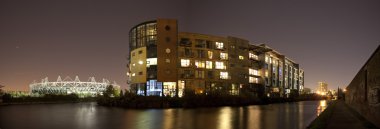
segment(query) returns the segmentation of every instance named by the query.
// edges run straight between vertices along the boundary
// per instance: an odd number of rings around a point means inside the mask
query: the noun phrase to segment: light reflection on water
[[[317,109],[317,116],[318,116],[326,109],[327,105],[327,101],[325,100],[321,100],[319,103],[319,105]]]
[[[231,107],[223,107],[225,108],[221,108],[220,110],[218,122],[218,129],[229,129],[231,128],[232,116]]]
[[[143,109],[139,110],[133,109],[113,108],[98,106],[94,103],[60,104],[21,105],[0,106],[0,129],[16,129],[20,128],[37,129],[91,129],[145,129],[198,129],[202,128],[207,129],[233,129],[237,128],[246,129],[297,129],[304,128],[322,111],[326,108],[326,101],[304,101],[304,102],[261,105],[257,105],[241,107],[225,107],[207,108],[185,109],[180,108],[172,109]]]

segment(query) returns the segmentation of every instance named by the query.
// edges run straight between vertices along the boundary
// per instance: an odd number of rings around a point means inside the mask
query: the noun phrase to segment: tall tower
[[[127,72],[130,79],[130,88],[138,94],[143,95],[164,95],[175,96],[178,94],[178,90],[176,89],[177,73],[176,66],[177,68],[177,21],[170,19],[157,19],[157,20],[145,22],[137,25],[130,30],[129,34],[130,38],[129,45],[129,71]],[[167,87],[165,89],[162,87]]]
[[[318,84],[317,93],[322,95],[326,95],[328,91],[328,84],[325,82],[318,82]]]

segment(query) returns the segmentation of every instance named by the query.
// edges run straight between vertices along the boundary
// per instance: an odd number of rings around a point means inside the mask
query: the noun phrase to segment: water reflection
[[[52,128],[57,129],[65,129],[69,128],[76,129],[114,129],[112,128],[121,129],[192,129],[196,128],[215,129],[233,129],[237,128],[244,129],[299,129],[304,128],[322,111],[326,108],[326,101],[304,101],[304,102],[249,106],[241,107],[226,107],[208,108],[186,109],[179,108],[175,109],[147,109],[141,110],[131,109],[113,108],[98,106],[94,103],[70,104],[24,105],[0,106],[0,128],[9,129],[23,128],[38,129],[48,129]]]
[[[164,114],[163,119],[165,120],[163,124],[163,128],[166,129],[173,129],[175,125],[174,118],[175,118],[174,114],[174,110],[176,109],[166,109],[168,110],[164,110]]]
[[[220,110],[218,122],[219,123],[218,125],[218,129],[230,129],[231,127],[231,123],[233,119],[232,118],[232,113],[231,109],[232,111],[231,107],[223,107],[225,108],[221,108]]]
[[[94,103],[93,103],[86,105],[82,105],[77,108],[76,109],[74,120],[77,124],[75,125],[79,125],[81,129],[82,128],[94,128],[94,127],[96,120],[96,104]]]
[[[317,109],[317,116],[318,116],[326,109],[327,105],[327,101],[325,100],[321,100]]]

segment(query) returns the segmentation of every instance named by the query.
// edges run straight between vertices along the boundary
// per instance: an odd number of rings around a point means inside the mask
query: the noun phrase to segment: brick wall
[[[347,104],[358,112],[368,120],[380,128],[380,49],[380,45],[357,74],[351,82],[347,88],[345,100]]]

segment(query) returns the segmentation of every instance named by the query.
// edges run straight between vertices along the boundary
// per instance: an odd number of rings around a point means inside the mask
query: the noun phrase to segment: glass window
[[[272,64],[272,57],[269,57],[269,63]]]
[[[145,63],[147,63],[147,67],[149,67],[151,65],[157,65],[157,58],[147,58],[147,62]]]
[[[244,60],[244,56],[239,55],[239,59],[241,60]]]
[[[197,39],[196,38],[196,42],[195,47],[202,48],[204,48],[206,45],[206,41],[205,40]]]
[[[145,29],[147,29],[146,34],[148,38],[147,37],[148,41],[148,42],[153,41],[157,40],[156,39],[157,29],[156,30],[157,26],[156,28],[156,23],[149,23],[151,24],[147,24],[147,28]]]
[[[206,69],[212,69],[213,68],[213,64],[212,61],[206,61]]]
[[[224,49],[224,45],[223,42],[216,42],[215,44],[217,49]]]
[[[195,64],[196,68],[205,68],[205,61],[197,61],[196,59]]]
[[[227,60],[228,58],[228,53],[225,53],[221,52],[220,54],[220,58],[224,60]]]
[[[251,59],[258,60],[258,56],[256,54],[250,53],[249,54],[249,59]]]
[[[251,69],[250,67],[249,71],[249,75],[254,75],[259,76],[259,74],[258,70],[254,69]]]
[[[195,78],[204,78],[204,71],[195,71]]]
[[[184,67],[189,67],[190,65],[190,60],[188,59],[181,59],[181,66]]]
[[[183,96],[183,92],[185,87],[185,81],[181,80],[179,80],[178,83],[178,97],[182,97]]]
[[[185,46],[191,46],[192,44],[192,43],[189,38],[181,38],[180,41],[180,45]]]
[[[249,77],[249,83],[257,83],[255,84],[259,83],[258,78],[254,77]]]
[[[213,71],[208,71],[207,74],[208,72],[208,77],[209,79],[213,79],[214,75]]]
[[[228,72],[220,72],[220,79],[228,79]]]
[[[237,84],[231,84],[230,94],[233,95],[238,95],[239,91],[239,88]]]
[[[210,41],[206,41],[206,47],[209,49],[213,49],[213,45],[211,44],[214,44]]]
[[[164,96],[168,96],[173,97],[175,96],[176,88],[176,82],[163,82],[164,90],[163,88],[164,93],[163,91]]]
[[[226,67],[224,63],[225,62],[222,62],[216,61],[215,64],[215,69],[226,69]]]
[[[198,58],[205,58],[205,51],[203,50],[197,50],[198,56]]]
[[[208,58],[211,59],[213,58],[213,52],[212,51],[208,51]]]
[[[185,48],[185,56],[191,56],[192,54],[191,49],[187,48]]]

